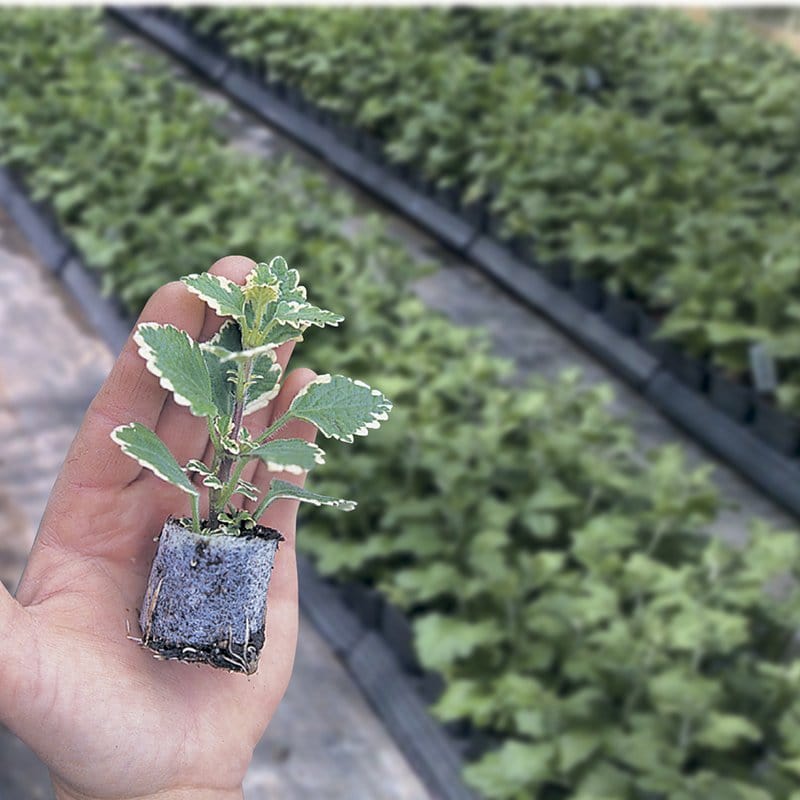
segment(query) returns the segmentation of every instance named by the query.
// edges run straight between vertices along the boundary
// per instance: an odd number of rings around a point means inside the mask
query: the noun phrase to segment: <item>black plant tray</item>
[[[800,460],[782,432],[776,433],[768,412],[756,413],[754,425],[738,422],[710,401],[708,365],[702,360],[690,358],[670,343],[652,339],[646,311],[637,307],[636,322],[632,327],[602,287],[573,286],[572,270],[545,268],[537,272],[533,252],[525,257],[486,233],[487,226],[496,224],[485,203],[453,209],[451,200],[408,169],[387,166],[380,143],[359,130],[344,143],[336,134],[336,122],[309,110],[307,100],[300,112],[250,71],[241,69],[237,61],[207,46],[183,21],[177,25],[173,13],[144,8],[115,6],[107,12],[181,59],[256,115],[325,160],[333,168],[435,235],[443,244],[460,253],[564,331],[648,397],[667,415],[793,513],[800,516]],[[672,395],[658,398],[657,391],[674,391]]]

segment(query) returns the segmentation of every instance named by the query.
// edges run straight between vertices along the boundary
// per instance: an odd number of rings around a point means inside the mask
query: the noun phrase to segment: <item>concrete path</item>
[[[0,329],[7,333],[0,354],[0,579],[13,591],[22,571],[53,482],[85,410],[114,361],[106,347],[85,324],[67,295],[34,257],[14,225],[0,209]],[[336,657],[306,619],[301,619],[299,644],[292,683],[266,735],[259,744],[245,782],[245,800],[377,800],[426,800],[429,796]],[[47,770],[20,741],[0,726],[0,800],[38,800],[52,797]]]

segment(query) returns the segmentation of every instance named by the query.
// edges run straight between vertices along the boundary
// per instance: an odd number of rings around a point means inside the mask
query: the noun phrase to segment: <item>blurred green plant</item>
[[[634,9],[457,9],[439,10],[196,9],[186,12],[201,31],[214,31],[236,56],[251,60],[272,79],[299,87],[310,100],[383,139],[389,159],[412,166],[436,186],[457,188],[463,201],[489,203],[506,239],[533,239],[540,259],[571,258],[582,274],[601,278],[613,291],[633,293],[666,321],[661,332],[697,356],[709,354],[713,362],[732,377],[747,377],[749,345],[760,341],[768,347],[778,363],[781,383],[777,400],[785,408],[800,412],[800,354],[796,345],[796,309],[763,301],[779,290],[793,300],[800,290],[800,260],[795,256],[800,230],[796,209],[800,200],[800,106],[795,99],[800,63],[782,49],[764,42],[729,15],[717,15],[710,25],[697,25],[678,12]]]
[[[328,574],[375,583],[414,617],[420,659],[445,675],[448,687],[435,708],[444,719],[467,719],[502,742],[468,769],[467,778],[489,798],[740,799],[797,798],[794,787],[800,768],[799,670],[789,652],[797,620],[799,555],[797,534],[777,533],[757,523],[742,551],[706,536],[705,529],[720,507],[703,470],[689,470],[675,447],[643,455],[631,429],[608,412],[609,389],[585,387],[574,372],[552,382],[516,380],[511,364],[492,355],[485,332],[461,329],[421,305],[408,286],[421,271],[371,217],[353,233],[354,204],[318,177],[285,161],[267,165],[226,148],[215,111],[167,71],[166,62],[106,39],[96,11],[0,11],[0,158],[22,173],[39,198],[55,198],[56,213],[110,289],[136,310],[158,285],[226,252],[282,252],[302,267],[315,299],[348,315],[348,324],[324,337],[309,336],[303,355],[309,366],[355,374],[387,391],[397,406],[366,449],[356,443],[345,456],[334,453],[319,488],[331,495],[363,497],[358,513],[327,519],[308,514],[300,541]]]

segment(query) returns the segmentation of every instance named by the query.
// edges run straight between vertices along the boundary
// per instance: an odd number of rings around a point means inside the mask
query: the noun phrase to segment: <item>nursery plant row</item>
[[[748,546],[740,550],[704,534],[721,505],[704,470],[690,470],[676,446],[644,452],[630,428],[610,415],[607,387],[587,388],[574,371],[551,382],[514,380],[513,366],[492,353],[486,333],[456,327],[415,300],[408,283],[420,270],[372,217],[357,235],[343,233],[355,210],[351,200],[315,175],[285,161],[271,165],[229,149],[218,131],[216,110],[171,74],[165,63],[120,43],[110,45],[95,11],[3,12],[0,28],[0,158],[43,200],[104,284],[134,312],[163,281],[204,268],[224,252],[280,253],[303,270],[313,296],[342,310],[348,320],[335,335],[307,337],[306,363],[319,371],[343,371],[382,387],[396,404],[389,422],[342,457],[333,453],[317,491],[361,497],[360,510],[340,517],[306,515],[300,538],[323,573],[376,588],[411,620],[420,667],[442,675],[445,687],[434,708],[439,717],[484,732],[495,745],[467,768],[466,779],[488,798],[702,798],[799,800],[795,782],[800,768],[800,669],[789,659],[800,596],[792,580],[764,593],[770,580],[800,574],[800,537],[754,521]]]
[[[199,39],[184,17],[169,12],[158,16],[138,10],[115,9],[114,14],[182,60],[238,102],[318,155],[332,167],[395,208],[481,268],[578,341],[650,399],[663,412],[795,513],[800,513],[800,468],[796,459],[785,454],[795,452],[800,420],[776,408],[768,399],[756,396],[752,388],[731,381],[715,370],[709,378],[706,362],[690,357],[676,345],[658,338],[655,319],[633,300],[606,291],[597,280],[575,275],[570,261],[536,262],[537,270],[530,270],[531,261],[513,252],[509,245],[498,242],[482,223],[485,215],[466,214],[447,204],[439,191],[432,194],[402,167],[376,159],[375,139],[335,122],[297,90],[280,82],[267,84],[257,72]],[[756,412],[752,427],[740,423],[749,419],[755,404]],[[761,358],[762,366],[770,367],[771,361]]]
[[[796,331],[799,310],[787,300],[800,284],[796,247],[800,231],[794,210],[800,197],[800,170],[794,145],[800,132],[800,110],[793,99],[800,65],[790,54],[764,43],[732,19],[700,27],[675,12],[624,10],[465,9],[376,11],[263,9],[256,13],[225,9],[195,9],[181,15],[204,40],[240,59],[252,71],[353,142],[454,211],[504,243],[531,266],[577,284],[588,305],[598,310],[608,297],[609,316],[627,333],[649,338],[656,328],[660,357],[725,410],[785,452],[796,454],[800,445],[800,376]],[[775,415],[775,405],[792,416]]]

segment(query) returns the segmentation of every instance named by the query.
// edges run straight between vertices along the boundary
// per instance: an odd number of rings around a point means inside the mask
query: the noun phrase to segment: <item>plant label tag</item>
[[[752,379],[758,393],[771,393],[775,391],[777,387],[777,380],[775,364],[774,360],[764,343],[757,343],[750,346],[749,351],[749,356]]]

